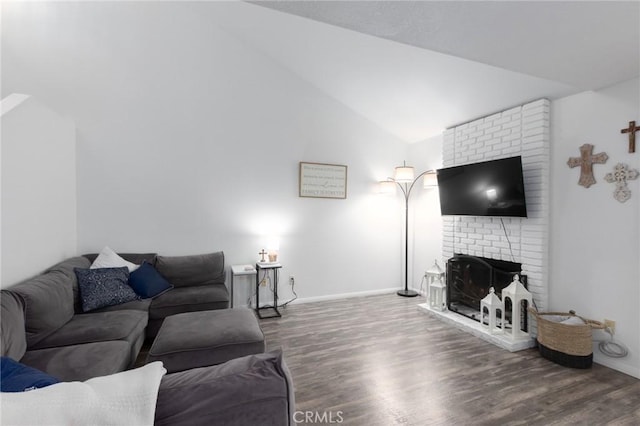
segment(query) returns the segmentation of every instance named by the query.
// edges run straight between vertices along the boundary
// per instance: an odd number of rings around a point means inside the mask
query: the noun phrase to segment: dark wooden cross
[[[629,123],[629,127],[624,129],[621,129],[621,133],[629,133],[629,153],[634,153],[635,151],[635,133],[640,130],[640,127],[636,126],[636,122],[634,121],[630,121]]]
[[[579,148],[581,156],[569,158],[567,163],[571,168],[579,166],[581,167],[581,172],[578,184],[587,188],[596,183],[593,173],[593,164],[602,164],[606,162],[608,158],[608,156],[605,152],[594,155],[592,153],[594,146],[590,144],[584,144]]]
[[[257,253],[261,255],[261,259],[260,262],[265,262],[265,255],[268,253],[263,249],[262,248],[261,252]]]

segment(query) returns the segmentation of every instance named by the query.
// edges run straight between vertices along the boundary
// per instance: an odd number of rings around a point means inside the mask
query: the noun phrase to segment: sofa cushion
[[[71,321],[55,332],[38,343],[33,349],[41,349],[74,345],[87,343],[120,340],[126,341],[129,345],[129,366],[133,366],[139,353],[145,338],[145,331],[148,321],[148,315],[146,311],[132,310],[122,310],[118,312],[87,313],[75,315]]]
[[[93,377],[111,374],[123,371],[130,366],[130,346],[126,341],[120,340],[105,342],[100,342],[61,347],[27,351],[20,362],[45,372],[63,381],[83,381]]]
[[[144,261],[138,268],[130,274],[128,283],[139,296],[143,298],[154,298],[173,288],[173,287],[153,266],[146,261]]]
[[[209,311],[191,312],[174,315],[166,318],[148,353],[147,362],[162,361],[167,371],[173,372],[222,363],[232,359],[252,354],[261,353],[265,351],[264,336],[253,310],[246,308],[242,309],[225,309]]]
[[[105,307],[93,310],[89,313],[108,312],[118,311],[125,310],[133,310],[147,312],[149,311],[150,306],[152,299],[140,299],[121,304]]]
[[[17,294],[7,290],[2,290],[0,293],[0,348],[2,355],[18,360],[24,355],[27,347],[27,343],[25,329],[25,320],[24,303],[21,297]]]
[[[184,256],[157,256],[155,265],[157,269],[170,283],[176,287],[195,286],[219,283],[224,283],[226,276],[224,268],[224,255],[222,251],[208,254]]]
[[[280,352],[272,352],[235,359],[216,366],[199,368],[166,375],[160,384],[154,426],[184,426],[221,424],[219,425],[294,425],[293,418],[295,403],[291,376]]]
[[[36,277],[11,287],[11,291],[20,294],[25,304],[26,322],[25,320],[27,347],[32,346],[59,328],[70,320],[74,314],[72,281],[67,275],[59,270],[46,272]]]
[[[215,285],[192,287],[177,287],[159,296],[152,301],[149,313],[150,319],[161,319],[171,315],[187,312],[218,309],[227,308],[229,298],[227,288],[222,284],[215,284]]]
[[[0,388],[1,392],[22,392],[45,387],[59,382],[59,380],[43,372],[20,363],[8,357],[0,357]]]
[[[74,270],[78,278],[83,311],[86,312],[102,307],[115,305],[128,302],[139,298],[128,284],[129,273],[127,267],[122,267],[118,268],[82,269],[76,268]]]
[[[72,284],[74,307],[74,312],[79,313],[83,312],[80,297],[77,278],[73,268],[81,268],[86,269],[90,267],[91,262],[86,258],[82,256],[69,258],[53,266],[46,271],[49,272],[59,272],[68,277]]]
[[[137,264],[135,264],[124,259],[108,246],[105,246],[94,261],[92,263],[90,267],[91,269],[108,268],[112,268],[127,267],[130,273],[134,271],[140,266]]]
[[[74,316],[69,322],[55,332],[36,344],[32,349],[40,349],[73,345],[96,342],[118,340],[133,342],[139,335],[143,334],[148,320],[146,312],[134,310],[122,310],[124,311],[79,314]]]

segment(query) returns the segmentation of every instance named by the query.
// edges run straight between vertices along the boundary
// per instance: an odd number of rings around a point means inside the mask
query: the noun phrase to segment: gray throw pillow
[[[128,284],[129,274],[127,267],[119,267],[121,268],[74,269],[78,282],[83,311],[85,312],[104,307],[116,305],[139,299],[138,295],[134,291]]]
[[[197,255],[179,256],[157,256],[155,267],[162,276],[166,278],[169,283],[176,287],[182,287],[208,285],[220,283],[224,284],[226,276],[224,265],[224,253],[222,251],[213,253]]]

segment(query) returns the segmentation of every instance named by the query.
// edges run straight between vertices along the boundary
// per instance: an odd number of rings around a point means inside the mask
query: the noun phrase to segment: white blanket
[[[82,382],[64,382],[26,392],[12,393],[1,393],[0,398],[1,413],[0,422],[3,426],[28,425],[153,425],[157,398],[160,382],[166,371],[161,362],[154,362],[140,368],[102,377],[98,377]]]

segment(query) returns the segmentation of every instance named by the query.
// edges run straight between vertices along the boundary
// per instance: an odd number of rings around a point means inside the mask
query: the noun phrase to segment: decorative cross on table
[[[629,123],[629,127],[624,129],[621,129],[621,133],[629,133],[629,153],[634,153],[635,151],[635,133],[640,130],[640,127],[636,126],[636,122],[634,121],[630,121]]]
[[[594,145],[589,144],[583,144],[579,149],[582,157],[571,157],[567,162],[570,168],[581,166],[581,172],[578,184],[587,188],[596,182],[593,173],[593,164],[602,164],[606,162],[609,157],[605,152],[594,155],[592,153]]]
[[[620,202],[626,202],[631,196],[631,192],[627,186],[627,181],[636,179],[639,174],[637,170],[628,168],[626,164],[619,163],[614,167],[614,171],[605,175],[605,180],[610,183],[615,183],[616,187],[614,194],[615,199]]]
[[[265,262],[265,255],[268,253],[263,249],[262,248],[261,252],[257,253],[261,255],[261,259],[260,262]]]

